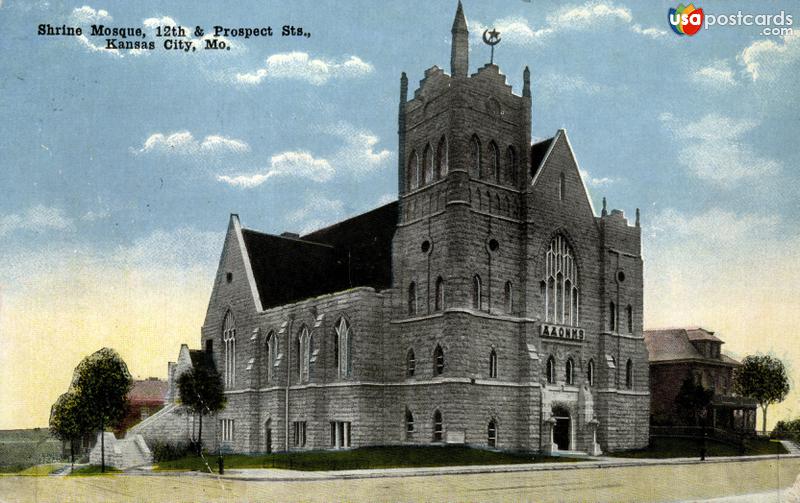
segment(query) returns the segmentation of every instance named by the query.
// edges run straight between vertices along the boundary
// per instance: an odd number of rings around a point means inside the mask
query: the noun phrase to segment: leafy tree
[[[103,348],[84,358],[76,368],[72,384],[72,388],[79,398],[81,405],[81,412],[89,428],[101,430],[101,472],[105,471],[104,433],[107,427],[116,427],[124,417],[128,408],[128,400],[127,395],[132,385],[132,378],[125,363],[115,350],[108,348]]]
[[[737,392],[741,395],[755,399],[762,410],[762,431],[766,433],[767,411],[769,405],[783,401],[788,393],[790,388],[786,370],[781,360],[768,355],[749,355],[743,359],[742,364],[736,371],[734,379],[734,385]]]
[[[676,403],[681,411],[687,414],[696,425],[700,414],[705,411],[713,398],[715,390],[704,388],[701,383],[697,383],[691,376],[684,380],[676,398]]]
[[[202,432],[203,416],[215,413],[225,408],[226,400],[224,393],[224,385],[221,377],[211,362],[197,364],[180,375],[178,382],[179,397],[182,404],[199,417],[197,451],[199,455],[202,448]]]
[[[74,391],[69,391],[60,396],[52,406],[49,424],[51,433],[56,437],[63,441],[69,441],[70,445],[70,451],[71,463],[74,467],[75,448],[74,447],[75,441],[81,438],[89,429],[81,410],[83,405],[80,401],[80,397]]]

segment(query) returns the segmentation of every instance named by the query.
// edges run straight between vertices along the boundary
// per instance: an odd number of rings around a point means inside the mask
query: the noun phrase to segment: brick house
[[[135,380],[131,389],[128,394],[129,406],[128,411],[119,428],[118,433],[126,432],[133,425],[147,418],[159,410],[164,406],[167,389],[168,385],[167,381],[152,377],[144,380]]]
[[[271,235],[243,228],[237,215],[231,217],[199,342],[224,377],[228,402],[204,441],[235,452],[361,447],[369,445],[457,443],[489,448],[541,451],[571,450],[595,453],[643,447],[648,444],[649,394],[647,355],[642,332],[642,267],[639,219],[631,226],[620,210],[595,213],[565,129],[545,140],[531,144],[531,75],[525,67],[522,94],[515,94],[498,67],[488,63],[469,75],[469,39],[466,20],[460,3],[453,23],[450,75],[434,65],[410,97],[405,73],[400,80],[398,167],[399,200],[310,234]],[[155,420],[142,429],[157,430]]]
[[[740,363],[721,352],[721,346],[724,342],[712,332],[702,328],[674,328],[643,331],[649,355],[652,422],[654,426],[673,426],[688,425],[689,421],[675,403],[684,380],[691,379],[705,388],[714,390],[710,413],[710,426],[727,430],[755,432],[756,402],[736,395],[733,386],[733,374]]]

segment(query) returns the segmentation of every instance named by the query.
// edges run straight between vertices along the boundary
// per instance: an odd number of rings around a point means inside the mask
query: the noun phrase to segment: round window
[[[430,251],[431,245],[430,241],[426,240],[422,243],[421,248],[421,249],[423,253],[427,253]]]
[[[497,251],[499,248],[499,242],[495,239],[491,239],[489,242],[489,249],[493,252]]]
[[[625,273],[621,270],[617,272],[617,281],[621,283],[625,281]]]

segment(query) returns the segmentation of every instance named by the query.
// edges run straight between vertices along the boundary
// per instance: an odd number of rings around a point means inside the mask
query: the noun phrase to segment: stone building
[[[619,210],[595,214],[565,130],[560,130],[551,138],[531,144],[531,73],[525,67],[522,94],[515,94],[496,65],[486,64],[470,75],[467,23],[460,3],[452,27],[450,74],[432,66],[410,96],[405,73],[400,81],[398,168],[399,201],[306,235],[271,235],[243,228],[237,215],[231,217],[202,332],[201,345],[223,375],[229,401],[206,440],[235,452],[358,447],[367,445],[456,443],[489,448],[540,451],[571,450],[592,453],[644,447],[648,442],[649,398],[647,355],[642,332],[642,269],[640,224],[630,225]]]
[[[684,411],[675,403],[684,381],[690,379],[706,388],[715,391],[710,407],[709,425],[717,428],[755,433],[756,403],[753,399],[737,396],[733,388],[734,370],[742,364],[721,352],[722,341],[711,331],[698,327],[646,330],[644,335],[649,355],[652,421],[654,426],[672,426],[691,425]]]

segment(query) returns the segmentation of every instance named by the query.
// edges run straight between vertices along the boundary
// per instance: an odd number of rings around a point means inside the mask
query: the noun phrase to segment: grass
[[[18,472],[32,466],[49,463],[62,460],[62,451],[61,442],[51,436],[47,428],[35,428],[37,429],[14,430],[0,430],[0,473],[7,473]]]
[[[700,441],[696,439],[668,437],[652,437],[650,446],[644,449],[609,453],[608,456],[630,458],[654,458],[658,459],[667,458],[692,457],[700,457]],[[784,454],[787,452],[783,445],[779,442],[766,439],[756,438],[747,440],[744,455]],[[706,440],[706,457],[733,456],[740,455],[739,447],[717,441]]]
[[[18,472],[18,475],[31,476],[45,476],[49,475],[56,470],[62,467],[64,464],[43,464],[41,465],[35,465],[25,469]]]
[[[310,471],[326,471],[389,468],[513,464],[551,462],[567,462],[576,460],[570,458],[541,456],[529,454],[501,452],[474,449],[462,446],[436,446],[426,447],[389,446],[385,447],[370,447],[341,451],[315,451],[258,455],[223,455],[225,469],[250,468],[274,468]],[[209,470],[202,458],[191,456],[176,460],[159,462],[156,470],[180,470],[203,471]],[[208,453],[205,458],[212,470],[217,471],[217,456]]]
[[[84,467],[78,468],[71,472],[68,476],[85,476],[108,475],[122,472],[114,467],[108,466],[105,467],[105,473],[101,472],[101,466],[97,465],[90,465]]]

